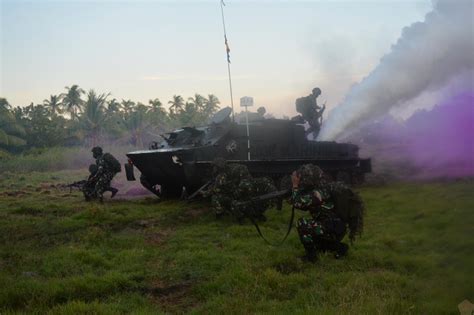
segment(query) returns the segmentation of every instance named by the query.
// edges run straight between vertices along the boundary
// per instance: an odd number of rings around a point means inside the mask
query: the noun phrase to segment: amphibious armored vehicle
[[[233,163],[245,164],[253,176],[268,176],[276,180],[288,175],[302,164],[313,163],[319,166],[331,177],[351,183],[358,183],[363,181],[364,174],[371,171],[371,160],[359,158],[357,146],[352,144],[312,141],[307,139],[304,126],[293,121],[281,119],[255,119],[248,123],[250,144],[250,151],[248,147],[247,128],[246,124],[240,124],[230,121],[231,108],[224,108],[215,115],[209,125],[202,127],[184,127],[163,135],[163,142],[153,142],[148,150],[128,152],[129,162],[126,166],[127,180],[134,180],[133,165],[141,172],[140,181],[144,187],[156,194],[178,195],[185,189],[190,195],[211,179],[213,159],[221,157]]]

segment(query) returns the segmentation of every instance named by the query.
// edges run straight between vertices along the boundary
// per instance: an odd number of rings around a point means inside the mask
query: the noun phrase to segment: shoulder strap
[[[272,243],[266,239],[262,233],[260,228],[258,224],[254,219],[252,216],[248,216],[248,217],[254,225],[261,238],[265,241],[268,245],[278,247],[276,246],[281,246],[285,241],[290,233],[291,229],[292,229],[294,220],[295,210],[294,206],[293,205],[290,220],[288,225],[288,229],[284,237],[280,242],[276,243]]]

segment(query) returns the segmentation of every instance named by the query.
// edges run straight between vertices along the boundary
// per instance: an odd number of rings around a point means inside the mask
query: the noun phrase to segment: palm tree
[[[161,101],[157,98],[153,99],[150,99],[148,103],[149,103],[150,107],[149,111],[152,112],[156,113],[157,112],[163,112],[164,110],[162,106],[162,105]]]
[[[6,98],[0,98],[0,110],[5,109],[10,109],[11,107],[11,106],[7,100]]]
[[[129,114],[136,105],[135,102],[134,102],[130,100],[126,100],[122,99],[121,105],[123,109],[126,116]]]
[[[150,109],[149,107],[148,113],[150,116],[150,120],[153,124],[157,125],[162,124],[167,120],[167,115],[166,111],[163,107],[163,106],[161,102],[157,97],[156,99],[150,100],[149,101]]]
[[[189,103],[193,105],[196,110],[196,111],[201,112],[203,111],[205,106],[206,100],[206,98],[201,95],[196,93],[193,99],[193,97],[188,98]]]
[[[205,107],[204,111],[207,117],[208,117],[215,113],[219,107],[220,102],[218,98],[214,95],[213,94],[209,94],[207,99],[205,102]]]
[[[55,95],[51,95],[49,100],[47,99],[44,100],[43,103],[50,111],[53,115],[56,114],[61,114],[62,112],[62,108],[61,110],[62,104],[60,98],[60,96]]]
[[[87,93],[87,99],[84,105],[84,110],[79,120],[81,125],[87,136],[91,141],[91,145],[94,146],[98,144],[106,119],[105,111],[106,99],[110,94],[98,94],[92,89]]]
[[[81,95],[85,93],[83,89],[79,88],[79,86],[78,85],[74,85],[70,87],[65,87],[67,91],[67,93],[65,93],[61,94],[62,100],[63,106],[64,104],[66,111],[70,112],[71,119],[74,120],[78,117],[78,114],[81,110],[84,103],[85,102],[81,99]]]
[[[167,103],[170,104],[169,111],[170,109],[170,114],[174,115],[178,115],[179,113],[183,111],[184,103],[184,99],[179,95],[174,95],[172,100]]]
[[[11,106],[5,98],[0,98],[0,148],[13,149],[27,144],[24,138],[26,135],[25,131],[23,127],[10,110]]]
[[[124,122],[126,128],[131,135],[131,144],[141,147],[143,146],[143,136],[145,131],[148,126],[145,119],[148,108],[143,104],[139,103],[134,110],[130,112],[127,118]]]
[[[113,114],[119,112],[121,108],[121,104],[114,98],[108,101],[107,100],[106,112],[109,114]]]

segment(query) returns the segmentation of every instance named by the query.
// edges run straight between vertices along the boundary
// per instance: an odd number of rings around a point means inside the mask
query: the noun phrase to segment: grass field
[[[107,200],[104,204],[84,203],[79,192],[60,191],[53,185],[82,179],[86,171],[62,171],[50,173],[0,173],[0,313],[101,314],[133,313],[140,314],[173,313],[244,314],[248,313],[355,314],[458,314],[457,305],[466,298],[474,302],[474,180],[425,183],[400,183],[359,189],[367,205],[366,232],[352,247],[347,258],[338,261],[327,253],[315,264],[301,261],[303,252],[295,230],[281,247],[269,247],[259,238],[252,224],[237,225],[231,218],[216,220],[205,202],[187,204],[179,201],[158,202],[152,197],[127,200]],[[261,227],[268,238],[276,240],[284,235],[290,212],[288,204],[281,212],[274,210],[268,211],[269,220]]]

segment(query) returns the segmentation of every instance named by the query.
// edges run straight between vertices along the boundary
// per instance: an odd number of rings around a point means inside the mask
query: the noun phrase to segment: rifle
[[[213,183],[213,180],[211,180],[207,182],[193,193],[193,194],[186,198],[186,201],[191,202],[197,195],[201,193]]]
[[[280,199],[280,200],[290,195],[291,194],[291,190],[290,189],[286,189],[286,190],[275,191],[262,195],[250,198],[250,199],[243,201],[236,202],[235,206],[240,207],[244,207],[251,204],[262,202],[267,200],[276,199]]]
[[[87,184],[88,180],[79,180],[81,181],[77,181],[70,184],[65,185],[64,187],[70,189],[70,193],[71,193],[73,188],[77,189],[82,190],[85,185]]]

